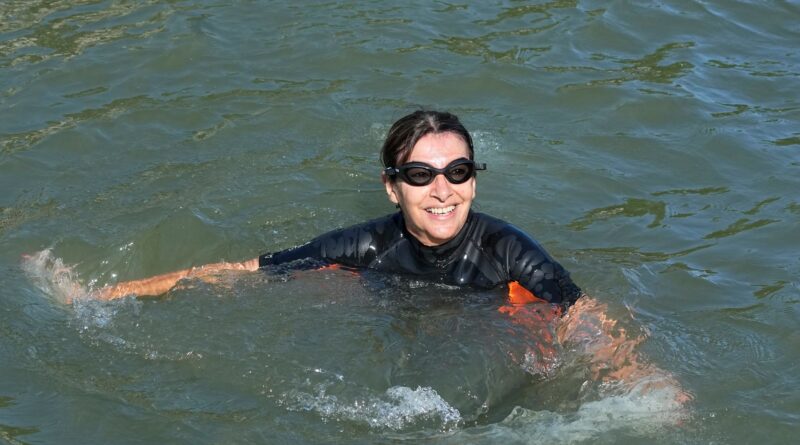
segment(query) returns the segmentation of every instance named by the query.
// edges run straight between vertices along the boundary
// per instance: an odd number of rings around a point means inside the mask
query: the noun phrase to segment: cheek
[[[476,195],[476,182],[473,180],[469,182],[464,184],[459,188],[458,193],[464,200],[469,201],[473,200]]]
[[[399,200],[401,205],[412,206],[419,203],[423,199],[425,195],[424,187],[414,187],[403,183],[396,190],[396,194]]]

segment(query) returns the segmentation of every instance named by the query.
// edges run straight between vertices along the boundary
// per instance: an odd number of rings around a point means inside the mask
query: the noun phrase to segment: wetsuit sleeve
[[[507,267],[510,281],[516,281],[537,297],[553,303],[562,304],[566,306],[572,305],[581,295],[581,290],[571,279],[568,271],[548,254],[541,245],[526,234],[513,226],[509,226],[496,246],[499,250],[496,254],[500,255]]]
[[[335,230],[322,235],[304,245],[274,253],[263,254],[259,258],[259,267],[297,262],[297,268],[304,268],[333,263],[354,267],[365,267],[374,255],[373,240],[374,236],[372,232],[374,224],[365,224],[344,229]]]

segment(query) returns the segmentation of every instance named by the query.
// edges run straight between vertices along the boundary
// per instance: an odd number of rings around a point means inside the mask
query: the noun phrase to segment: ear
[[[472,180],[472,199],[474,200],[476,196],[477,178],[478,177],[473,177]]]
[[[396,192],[395,187],[396,183],[389,178],[385,173],[381,173],[381,178],[383,183],[385,187],[386,192],[390,201],[395,204],[399,204],[399,199]]]

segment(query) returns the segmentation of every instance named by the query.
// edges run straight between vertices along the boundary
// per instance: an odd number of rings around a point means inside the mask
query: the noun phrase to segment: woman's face
[[[452,184],[442,175],[437,175],[431,184],[423,186],[411,186],[398,177],[392,182],[384,174],[383,181],[390,200],[402,208],[407,230],[424,245],[432,246],[443,244],[456,236],[466,221],[471,204],[476,192],[476,182],[474,177],[461,184]],[[469,158],[469,147],[457,133],[445,132],[443,133],[430,133],[420,138],[414,147],[407,162],[421,162],[440,169],[444,168],[452,161],[462,158]]]

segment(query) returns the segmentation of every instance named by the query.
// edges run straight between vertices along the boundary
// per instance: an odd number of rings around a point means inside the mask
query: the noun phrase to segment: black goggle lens
[[[406,182],[417,185],[424,185],[432,182],[434,176],[432,171],[423,167],[413,167],[402,171],[401,175]]]
[[[474,171],[474,165],[470,164],[463,164],[450,168],[445,174],[449,181],[457,184],[462,183],[468,180],[472,175]]]

